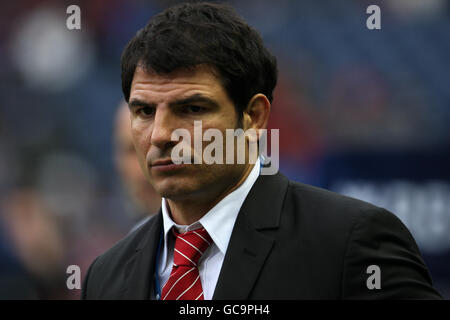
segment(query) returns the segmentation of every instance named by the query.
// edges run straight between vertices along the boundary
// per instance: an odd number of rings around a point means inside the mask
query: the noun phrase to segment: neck
[[[193,200],[193,199],[177,201],[166,199],[167,204],[168,204],[172,220],[179,225],[189,225],[199,220],[218,203],[229,194],[238,188],[247,178],[254,166],[254,164],[250,164],[245,169],[236,181],[236,182],[221,192],[209,197],[200,196]]]

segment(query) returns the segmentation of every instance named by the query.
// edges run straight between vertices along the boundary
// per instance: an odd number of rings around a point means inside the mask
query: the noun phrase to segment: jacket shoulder
[[[326,248],[327,255],[335,258],[326,261],[331,264],[342,261],[334,266],[341,270],[340,297],[354,299],[431,299],[440,298],[439,294],[432,286],[432,280],[415,241],[408,229],[395,214],[385,209],[357,199],[345,196],[323,189],[292,181],[290,181],[287,193],[288,206],[296,209],[291,211],[292,216],[298,215],[299,225],[310,243],[315,243],[317,248]],[[368,290],[366,284],[367,276],[366,269],[373,265],[379,266],[383,275],[382,279],[381,290]]]
[[[303,212],[312,214],[317,219],[331,219],[328,221],[335,223],[336,219],[344,223],[353,223],[359,216],[376,211],[383,211],[393,214],[384,209],[367,202],[354,198],[346,196],[321,188],[290,180],[289,183],[286,199],[299,207],[299,209],[304,209]]]
[[[137,250],[142,247],[147,240],[152,229],[157,222],[157,216],[155,215],[142,225],[117,242],[116,244],[95,259],[90,266],[85,277],[82,288],[82,299],[98,299],[107,296],[106,291],[111,292],[120,292],[120,284],[125,280],[116,278],[124,276],[124,268],[127,261],[129,261]],[[117,284],[117,288],[113,287]]]
[[[111,260],[121,260],[122,258],[126,258],[129,254],[134,252],[140,245],[144,239],[152,225],[156,222],[156,216],[152,216],[144,223],[140,226],[138,228],[134,229],[122,239],[120,240],[108,250],[98,257],[98,262],[105,262]]]

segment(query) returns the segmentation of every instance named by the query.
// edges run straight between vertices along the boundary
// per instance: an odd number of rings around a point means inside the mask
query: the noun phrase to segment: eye
[[[205,110],[205,108],[199,106],[193,105],[189,105],[185,107],[185,111],[189,113],[199,113]]]
[[[154,112],[154,108],[148,107],[144,107],[140,108],[136,111],[138,115],[145,116],[149,116],[153,114]]]

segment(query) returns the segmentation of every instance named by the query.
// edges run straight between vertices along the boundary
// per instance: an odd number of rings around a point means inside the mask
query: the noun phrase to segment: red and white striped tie
[[[162,290],[162,300],[204,300],[203,291],[199,274],[198,261],[213,241],[205,229],[199,229],[180,234],[176,233],[174,229],[173,230],[176,237],[174,253],[174,264],[169,278]]]

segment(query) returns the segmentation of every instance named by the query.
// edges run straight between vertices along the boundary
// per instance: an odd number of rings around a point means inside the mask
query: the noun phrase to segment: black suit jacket
[[[248,195],[237,217],[215,290],[213,299],[426,299],[442,298],[432,286],[431,278],[413,238],[407,229],[396,216],[385,210],[367,203],[318,188],[291,181],[279,173],[272,176],[259,176]],[[155,259],[158,242],[163,229],[161,211],[137,230],[126,237],[92,263],[85,277],[82,295],[83,299],[149,299],[154,285]],[[367,280],[371,275],[366,272],[369,265],[377,265],[380,269],[380,289],[368,289]]]

